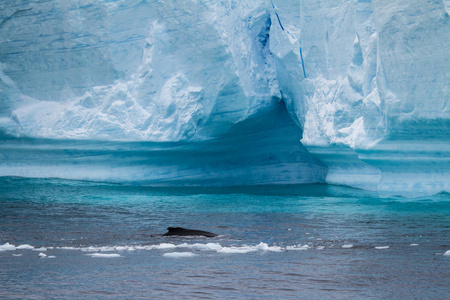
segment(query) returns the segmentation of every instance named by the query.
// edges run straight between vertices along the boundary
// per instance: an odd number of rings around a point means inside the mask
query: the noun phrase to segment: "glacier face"
[[[190,164],[198,182],[210,185],[207,174],[215,174],[217,184],[239,184],[238,178],[248,178],[241,184],[322,182],[348,185],[389,194],[414,195],[450,191],[450,33],[448,0],[366,0],[334,1],[320,0],[196,1],[192,0],[164,1],[117,0],[47,1],[15,0],[0,3],[0,129],[5,138],[0,167],[1,175],[35,176],[26,170],[27,163],[15,164],[10,161],[21,161],[19,154],[12,154],[19,145],[5,136],[20,137],[20,141],[31,147],[28,138],[61,141],[44,143],[46,149],[66,147],[84,139],[94,153],[100,146],[113,142],[115,150],[130,143],[145,143],[147,157],[159,148],[171,143],[186,143],[201,152],[204,147],[243,143],[237,136],[233,142],[230,133],[255,119],[253,132],[266,132],[255,139],[254,144],[235,148],[244,151],[255,151],[255,160],[231,150],[212,153],[202,174],[198,161]],[[267,130],[261,118],[279,116],[280,101],[284,102],[290,117],[297,126],[297,134],[289,124],[289,136],[279,145],[286,145],[281,165],[277,155],[284,147],[255,147],[264,141],[269,144],[283,134],[283,130]],[[149,176],[160,173],[171,164],[144,164],[140,172],[134,164],[135,180],[143,182],[175,182],[167,176]],[[65,170],[51,176],[81,178],[79,172]],[[92,180],[120,180],[106,171]],[[69,156],[59,155],[59,164],[73,166]],[[142,161],[142,152],[128,152],[135,153],[135,161]],[[187,158],[184,145],[177,154]],[[239,168],[226,168],[233,160]],[[42,161],[36,168],[49,170]],[[188,158],[183,170],[190,170]],[[290,146],[293,141],[298,141],[298,148]],[[105,165],[98,163],[96,168],[104,170]],[[188,171],[181,178],[191,178]],[[283,172],[290,175],[281,180]],[[299,140],[313,156],[305,151]],[[40,153],[43,161],[47,154]]]
[[[269,16],[263,4],[230,4],[225,2],[169,1],[127,1],[17,1],[0,4],[5,20],[2,27],[1,51],[3,86],[17,92],[5,95],[3,102],[7,103],[2,126],[9,132],[34,137],[113,140],[179,141],[197,137],[202,139],[223,134],[234,124],[273,104],[279,93],[270,56],[264,40]],[[9,118],[16,122],[15,127]]]

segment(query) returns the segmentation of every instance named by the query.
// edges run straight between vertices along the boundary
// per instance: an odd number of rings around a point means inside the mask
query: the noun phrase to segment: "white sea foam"
[[[388,249],[389,249],[389,246],[376,246],[375,249],[381,250]]]
[[[85,255],[87,255],[96,258],[114,258],[121,257],[121,255],[116,253],[92,253],[88,254]]]
[[[191,252],[171,252],[163,254],[164,257],[173,258],[179,258],[192,257],[197,256],[197,255]]]

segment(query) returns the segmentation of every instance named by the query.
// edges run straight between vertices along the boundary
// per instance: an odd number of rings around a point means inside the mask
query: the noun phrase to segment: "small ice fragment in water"
[[[450,250],[447,250],[444,254],[444,256],[450,256]]]
[[[22,254],[12,254],[13,256],[18,257],[22,256]]]
[[[197,255],[191,252],[170,252],[172,253],[167,253],[163,254],[164,257],[175,258],[179,258],[192,257]]]
[[[34,247],[30,250],[37,251],[47,251],[47,248],[43,247],[39,248],[34,248]]]
[[[380,250],[386,249],[389,249],[389,246],[378,246],[374,248]]]
[[[87,254],[85,255],[97,258],[112,258],[121,257],[120,254],[115,254],[99,253],[90,253],[92,254]]]
[[[419,246],[419,244],[410,244],[410,246]]]
[[[43,253],[39,253],[39,255],[37,255],[41,258],[43,258],[47,257],[47,255]]]
[[[260,244],[256,245],[256,249],[262,251],[267,251],[280,252],[284,250],[281,247],[277,246],[268,246],[268,244],[261,242]]]
[[[352,244],[345,244],[341,246],[341,248],[348,249],[353,248],[354,245]]]
[[[3,251],[12,251],[16,250],[16,249],[15,245],[9,244],[10,243],[6,243],[2,245],[0,245],[0,252]]]
[[[303,246],[299,244],[300,245],[294,246],[288,246],[287,245],[286,250],[291,251],[306,250],[310,249],[310,246],[308,245],[303,245]]]
[[[254,252],[258,251],[255,246],[245,246],[245,245],[241,247],[234,246],[226,247],[220,248],[222,249],[217,250],[217,253],[234,254],[243,254],[247,253]]]
[[[168,243],[160,243],[162,244],[152,246],[152,248],[157,249],[172,249],[177,247],[176,245]]]
[[[20,250],[31,250],[35,249],[35,247],[28,244],[25,244],[17,246],[17,249]]]

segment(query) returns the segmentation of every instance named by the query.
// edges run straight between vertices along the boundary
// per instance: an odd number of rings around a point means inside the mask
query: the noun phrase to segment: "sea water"
[[[329,185],[306,185],[221,188],[159,188],[49,179],[4,178],[0,179],[0,299],[46,299],[53,298],[76,299],[160,299],[253,299],[257,298],[310,299],[450,299],[450,194],[418,198],[380,198],[375,193]],[[194,237],[161,237],[169,225],[210,231],[220,235],[214,238]]]

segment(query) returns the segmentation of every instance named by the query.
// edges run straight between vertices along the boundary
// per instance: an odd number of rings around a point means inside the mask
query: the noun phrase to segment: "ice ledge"
[[[329,167],[325,182],[330,184],[343,185],[377,192],[381,196],[419,197],[436,194],[443,192],[450,192],[450,144],[444,140],[415,141],[391,140],[385,140],[368,149],[360,149],[354,150],[345,146],[330,145],[322,147],[318,146],[307,146],[308,151],[320,158]]]
[[[289,116],[283,103],[279,103],[273,107],[233,126],[229,132],[222,136],[208,141],[174,142],[109,142],[87,141],[2,138],[0,146],[0,176],[44,177],[151,185],[158,186],[218,186],[313,183],[324,182],[326,174],[326,167],[300,144],[301,133]]]

